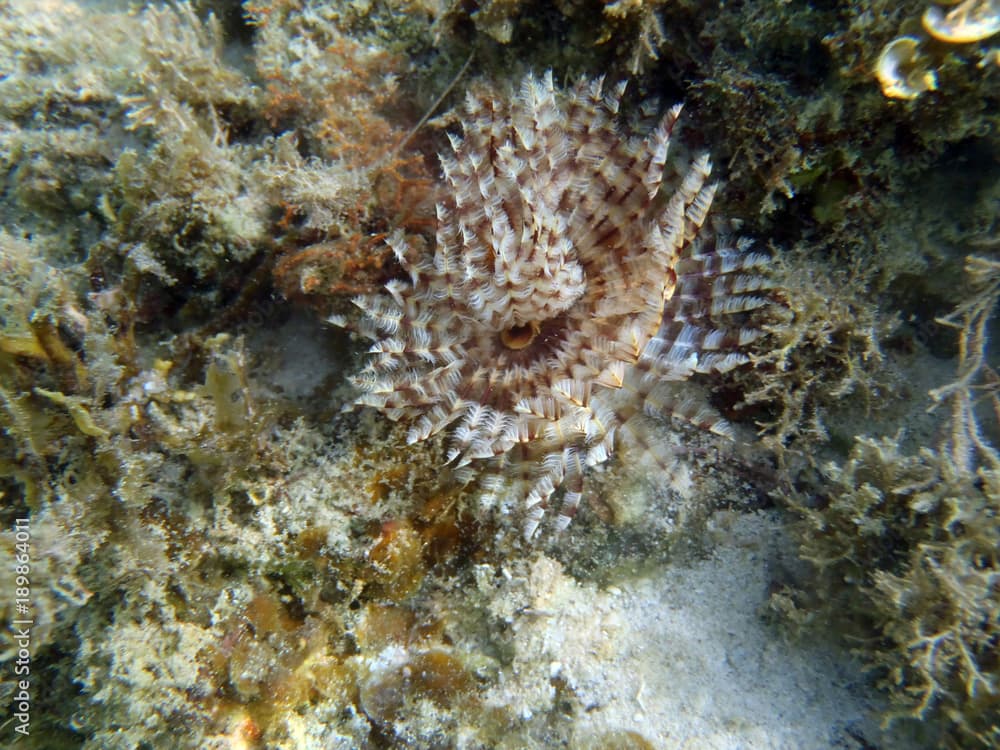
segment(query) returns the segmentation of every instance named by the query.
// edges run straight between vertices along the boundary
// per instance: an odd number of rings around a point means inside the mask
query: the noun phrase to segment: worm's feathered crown
[[[369,362],[354,381],[363,392],[357,402],[411,422],[410,443],[450,429],[450,459],[460,465],[487,458],[500,468],[516,464],[528,469],[526,536],[534,536],[554,490],[565,487],[557,528],[565,527],[578,506],[586,467],[604,462],[612,452],[619,427],[642,410],[675,415],[723,435],[731,428],[707,407],[676,402],[662,384],[686,379],[694,372],[725,371],[748,360],[742,351],[760,332],[737,324],[738,314],[765,304],[765,279],[756,272],[767,260],[742,246],[722,248],[702,229],[716,190],[707,156],[696,157],[683,175],[668,171],[673,190],[665,189],[668,146],[681,107],[673,107],[645,137],[630,136],[617,122],[623,83],[606,91],[601,80],[582,81],[567,93],[555,89],[551,75],[524,78],[519,94],[509,102],[479,95],[468,96],[460,137],[451,137],[452,154],[441,156],[446,196],[437,207],[436,246],[432,257],[422,257],[398,235],[389,241],[410,279],[388,283],[387,294],[356,299],[365,316],[361,331],[374,341]]]

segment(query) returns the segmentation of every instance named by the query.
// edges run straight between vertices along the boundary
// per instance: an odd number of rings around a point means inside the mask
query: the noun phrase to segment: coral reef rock
[[[440,157],[447,189],[437,208],[436,246],[432,256],[398,234],[389,242],[410,279],[389,282],[386,295],[367,295],[355,300],[365,314],[361,332],[374,341],[369,362],[354,381],[363,392],[357,403],[378,408],[392,419],[411,421],[411,444],[450,429],[449,459],[461,467],[480,459],[504,471],[487,474],[487,496],[504,486],[504,497],[522,497],[526,506],[525,537],[534,537],[553,495],[562,487],[562,508],[554,526],[565,528],[581,502],[585,469],[605,462],[634,419],[645,414],[670,415],[725,436],[732,430],[707,404],[679,395],[670,385],[697,373],[724,372],[749,360],[744,348],[761,335],[744,314],[767,304],[766,257],[746,250],[745,241],[726,246],[704,225],[717,185],[708,182],[711,166],[706,155],[666,170],[669,142],[681,109],[675,106],[645,136],[633,135],[617,116],[625,84],[605,89],[602,80],[582,80],[566,93],[555,88],[550,74],[541,79],[528,75],[511,101],[471,93],[466,100],[461,136],[451,135],[452,154]]]

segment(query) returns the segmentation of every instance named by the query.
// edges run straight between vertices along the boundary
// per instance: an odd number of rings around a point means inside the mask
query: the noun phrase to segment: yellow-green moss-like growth
[[[956,382],[930,392],[934,402],[950,406],[950,418],[944,423],[945,437],[938,449],[924,448],[913,456],[900,451],[899,438],[858,438],[845,465],[828,464],[823,491],[814,497],[797,496],[792,503],[802,515],[800,554],[817,568],[819,609],[837,615],[892,697],[895,716],[943,719],[945,745],[956,748],[997,747],[1000,742],[1000,487],[1000,456],[987,439],[986,421],[1000,416],[1000,388],[986,357],[986,324],[1000,297],[1000,262],[974,257],[966,261],[970,282],[967,300],[941,322],[961,331]],[[991,408],[978,413],[977,398]]]
[[[997,656],[998,624],[1000,617],[1000,523],[1000,473],[995,468],[970,474],[958,471],[946,457],[927,449],[912,457],[900,453],[895,439],[859,438],[845,467],[828,467],[833,490],[820,507],[805,509],[801,554],[818,567],[827,603],[845,612],[852,634],[876,645],[866,655],[901,714],[923,718],[938,712],[948,719],[954,747],[993,747],[1000,737],[1000,667]]]

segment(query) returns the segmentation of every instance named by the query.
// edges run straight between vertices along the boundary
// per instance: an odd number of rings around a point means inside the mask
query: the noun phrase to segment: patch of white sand
[[[524,721],[552,710],[560,684],[583,705],[573,723],[573,747],[595,747],[596,738],[629,731],[642,735],[653,747],[717,750],[819,750],[862,747],[880,736],[872,696],[857,663],[833,648],[802,643],[788,644],[760,614],[768,599],[769,563],[775,553],[769,542],[780,536],[777,515],[737,515],[709,558],[658,568],[603,590],[590,583],[580,583],[564,573],[559,563],[541,555],[512,577],[506,594],[493,599],[493,614],[509,620],[514,632],[515,660],[504,672],[500,686],[491,690],[489,702],[513,707]]]

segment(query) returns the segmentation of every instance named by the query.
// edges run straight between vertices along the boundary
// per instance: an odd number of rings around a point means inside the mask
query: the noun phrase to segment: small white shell
[[[941,41],[958,44],[977,42],[988,38],[1000,32],[1000,0],[966,0],[946,13],[943,9],[937,6],[931,6],[924,13],[922,19],[923,26],[930,35]]]
[[[918,52],[919,40],[909,36],[903,36],[893,40],[882,51],[876,64],[875,73],[886,97],[908,100],[914,99],[922,93],[937,88],[936,74],[926,67],[926,59]]]

